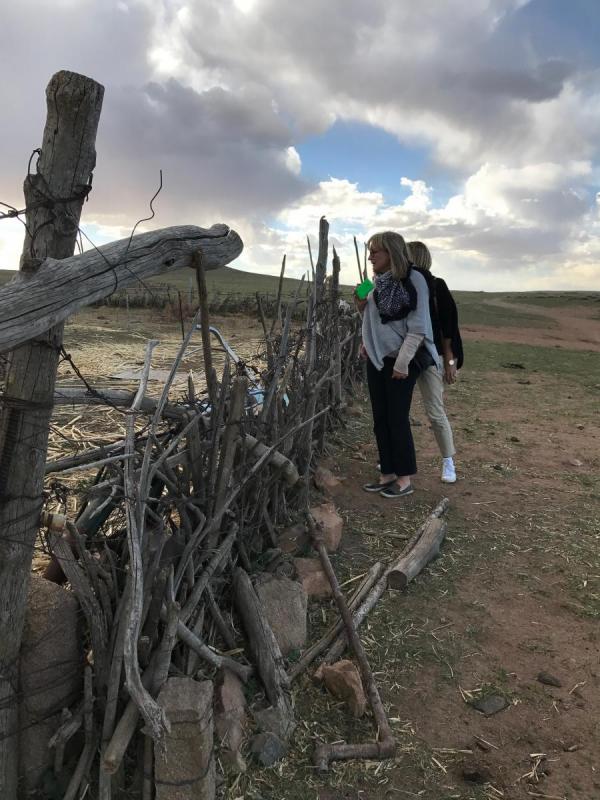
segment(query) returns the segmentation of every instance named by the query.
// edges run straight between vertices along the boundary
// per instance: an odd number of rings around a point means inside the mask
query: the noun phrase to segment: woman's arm
[[[407,323],[407,334],[400,349],[394,365],[393,378],[405,378],[408,374],[410,362],[416,353],[425,336],[429,314],[429,295],[426,280],[414,269],[410,276],[417,293],[417,304],[415,309],[409,313],[406,319]]]
[[[444,366],[444,379],[448,384],[455,383],[457,373],[456,356],[453,352],[452,345],[453,330],[456,325],[457,315],[457,310],[455,302],[444,280],[440,278],[435,278],[436,301],[441,334],[441,341]]]
[[[446,383],[451,384],[456,381],[457,369],[455,356],[452,350],[452,340],[448,338],[442,338],[441,342],[442,346],[442,351],[444,366],[444,379]]]
[[[408,333],[405,338],[399,351],[394,364],[392,377],[400,379],[407,377],[409,372],[409,365],[417,351],[424,337],[413,333]]]

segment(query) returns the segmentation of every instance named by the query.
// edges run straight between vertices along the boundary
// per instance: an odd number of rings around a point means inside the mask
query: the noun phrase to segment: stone
[[[220,758],[223,764],[227,766],[230,772],[237,773],[245,771],[246,767],[245,761],[240,751],[244,735],[244,727],[247,720],[246,709],[246,701],[241,681],[231,670],[223,669],[219,675],[219,681],[215,694],[215,728],[220,746]]]
[[[319,560],[314,558],[294,558],[293,560],[297,575],[308,597],[324,597],[329,596],[333,593],[328,579],[323,571]]]
[[[359,672],[354,663],[349,660],[341,660],[331,665],[323,664],[316,671],[314,676],[317,680],[322,680],[327,689],[335,696],[347,702],[354,716],[359,717],[363,716],[366,710],[367,702]]]
[[[165,754],[156,749],[154,771],[155,776],[156,800],[215,800],[215,763],[213,751],[213,681],[198,682],[188,677],[181,678],[173,677],[168,679],[159,694],[157,701],[166,713],[171,725],[171,731],[164,736]]]
[[[488,769],[480,765],[468,764],[463,767],[462,774],[463,779],[467,782],[479,784],[485,784],[491,780],[491,774]]]
[[[325,546],[328,552],[335,552],[338,548],[341,542],[343,526],[343,520],[336,510],[333,503],[328,502],[311,508],[310,512],[316,523],[322,535]]]
[[[340,485],[342,481],[338,478],[328,469],[319,465],[314,472],[314,482],[316,487],[323,492],[330,492]]]
[[[473,708],[474,708],[482,713],[486,716],[491,716],[507,708],[509,704],[505,697],[496,694],[492,694],[485,697],[479,698],[472,703]]]
[[[271,766],[284,757],[287,751],[287,747],[281,739],[271,732],[264,732],[256,735],[252,741],[251,750],[253,756],[259,763],[266,767]]]
[[[583,462],[579,459],[575,458],[571,458],[568,460],[568,464],[575,467],[581,467],[583,466]]]
[[[295,728],[295,724],[288,714],[284,713],[279,709],[272,706],[263,710],[254,712],[254,718],[259,731],[265,733],[269,732],[274,734],[283,742],[287,742],[291,737]]]
[[[288,554],[297,554],[306,550],[309,543],[309,537],[304,523],[297,523],[284,529],[279,536],[278,545],[281,551]]]
[[[559,688],[562,687],[562,682],[556,677],[550,673],[545,671],[540,671],[537,676],[537,681],[545,685],[551,686]]]
[[[20,775],[27,792],[34,790],[45,772],[53,764],[54,752],[48,748],[48,743],[61,723],[61,710],[75,704],[82,694],[83,660],[79,605],[74,595],[66,589],[37,575],[31,575],[20,656],[20,679],[23,699],[20,710],[22,728],[20,736]]]
[[[281,651],[284,656],[305,646],[307,637],[307,592],[301,583],[283,576],[278,576],[267,573],[262,573],[255,582],[255,590],[262,604],[266,618],[272,629]]]

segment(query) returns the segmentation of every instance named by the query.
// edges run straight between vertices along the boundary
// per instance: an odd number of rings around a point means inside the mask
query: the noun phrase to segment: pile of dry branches
[[[128,402],[125,439],[48,463],[47,474],[60,477],[82,469],[89,478],[77,516],[70,520],[49,509],[44,516],[53,560],[46,576],[68,580],[84,611],[88,640],[82,703],[54,738],[58,749],[81,727],[85,732],[85,744],[65,797],[73,799],[88,780],[97,785],[100,799],[111,798],[111,779],[129,751],[142,741],[141,729],[159,743],[168,724],[155,698],[169,675],[209,677],[225,666],[246,682],[253,669],[244,652],[232,607],[232,576],[238,566],[251,573],[277,552],[277,529],[303,516],[308,508],[309,479],[314,456],[323,446],[327,430],[339,420],[345,392],[355,377],[359,341],[358,320],[354,314],[339,314],[339,262],[334,250],[332,275],[326,279],[327,223],[322,219],[319,256],[310,284],[301,284],[295,299],[284,304],[281,295],[284,266],[274,316],[268,319],[256,297],[264,332],[264,370],[256,375],[242,362],[228,359],[220,376],[213,370],[202,271],[198,267],[200,307],[158,399],[146,394],[154,341],[148,343],[140,388]],[[169,393],[177,368],[198,335],[203,345],[206,390],[198,391],[202,381],[189,377],[186,399],[172,402]],[[82,401],[126,403],[126,393],[104,398],[86,392]],[[302,300],[308,310],[304,324],[293,323],[295,309]]]

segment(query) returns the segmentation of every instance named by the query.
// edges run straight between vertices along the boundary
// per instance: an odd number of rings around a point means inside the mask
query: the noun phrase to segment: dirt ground
[[[343,545],[335,559],[337,572],[350,579],[378,560],[390,559],[443,495],[450,497],[449,532],[441,556],[403,593],[388,592],[361,632],[399,745],[395,761],[337,764],[325,777],[315,772],[309,759],[316,740],[366,741],[375,737],[369,720],[353,721],[344,705],[329,697],[306,676],[294,689],[301,724],[295,749],[279,767],[250,774],[229,787],[228,798],[314,798],[320,800],[395,798],[479,798],[592,800],[600,797],[600,485],[600,358],[590,360],[590,341],[600,342],[600,321],[581,316],[590,311],[568,310],[547,339],[543,329],[466,329],[466,362],[458,384],[447,391],[447,407],[456,437],[458,482],[448,487],[439,480],[440,459],[416,392],[412,416],[419,460],[415,494],[398,502],[361,492],[360,484],[375,478],[376,456],[367,398],[361,398],[325,464],[344,480],[332,497],[346,521]],[[469,372],[469,351],[492,340],[561,347],[572,360],[573,374],[496,363]],[[494,694],[506,700],[506,709],[486,718],[471,704]],[[336,616],[332,605],[320,603],[311,610],[314,628]],[[540,673],[549,673],[558,687],[539,682]],[[531,307],[531,312],[557,317],[554,310]],[[535,364],[542,350],[527,350]]]
[[[458,481],[450,487],[439,482],[440,460],[416,391],[412,414],[419,461],[414,496],[397,501],[363,493],[360,484],[375,478],[376,456],[367,397],[359,396],[323,462],[344,480],[332,496],[346,523],[342,547],[334,559],[337,572],[346,580],[359,576],[376,560],[391,559],[442,496],[449,496],[448,535],[439,558],[403,593],[387,592],[361,632],[398,744],[397,758],[388,762],[338,763],[325,776],[315,772],[310,760],[315,741],[363,741],[375,738],[370,716],[355,721],[343,704],[330,697],[305,674],[293,688],[299,726],[289,757],[271,769],[252,769],[221,787],[227,800],[285,798],[289,800],[370,800],[375,798],[472,799],[476,798],[593,800],[600,797],[600,437],[599,433],[600,367],[600,322],[583,309],[560,310],[520,305],[518,309],[548,317],[553,326],[494,328],[482,326],[463,328],[466,356],[459,382],[445,393],[456,440]],[[166,364],[181,337],[173,323],[138,315],[123,335],[123,320],[115,309],[91,309],[67,327],[68,349],[87,374],[112,386],[128,385],[109,376],[142,360],[144,339],[151,334],[165,343],[159,354]],[[257,323],[230,317],[218,321],[244,356],[251,357],[260,333]],[[65,410],[57,420],[58,436],[87,437],[88,413],[72,423],[73,413]],[[312,639],[336,617],[332,602],[310,605]],[[472,702],[493,695],[505,698],[506,708],[488,718],[474,708]],[[496,343],[523,346],[524,364],[496,357]],[[62,385],[76,381],[68,364],[61,366]],[[548,685],[537,680],[541,672],[549,673],[560,686]],[[552,371],[553,353],[560,350],[560,370]]]
[[[548,320],[548,327],[507,327],[497,328],[482,326],[463,326],[463,334],[467,339],[472,338],[488,341],[523,343],[534,346],[556,346],[562,348],[578,350],[598,350],[600,346],[600,319],[591,316],[589,307],[576,307],[548,309],[538,306],[518,303],[518,311],[538,317],[541,321]],[[515,310],[514,304],[497,299],[483,300],[483,305],[510,311]]]

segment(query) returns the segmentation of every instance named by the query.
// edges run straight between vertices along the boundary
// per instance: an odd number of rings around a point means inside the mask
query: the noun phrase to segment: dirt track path
[[[525,313],[538,316],[552,321],[552,326],[547,329],[524,327],[496,327],[467,325],[462,328],[466,339],[475,339],[488,341],[520,343],[541,346],[555,346],[561,348],[577,350],[595,350],[600,348],[600,320],[589,316],[591,309],[584,307],[577,307],[566,309],[551,309],[533,305],[519,305],[518,310]],[[516,305],[505,301],[488,299],[483,301],[484,304],[511,311],[515,311]]]

